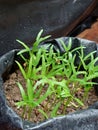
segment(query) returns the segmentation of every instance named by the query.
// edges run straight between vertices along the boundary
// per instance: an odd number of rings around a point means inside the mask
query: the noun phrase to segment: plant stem
[[[30,120],[32,109],[33,108],[29,107],[28,114],[28,120]]]
[[[67,107],[69,104],[71,100],[71,97],[69,97],[66,102],[64,107],[63,114],[66,114],[66,112],[65,112]]]
[[[26,112],[26,106],[23,107],[22,117],[23,119]]]
[[[88,94],[89,90],[88,91],[84,91],[83,100],[83,101],[85,104],[88,98]]]

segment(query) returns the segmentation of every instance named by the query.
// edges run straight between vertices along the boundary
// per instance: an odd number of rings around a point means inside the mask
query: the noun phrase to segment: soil
[[[13,109],[17,114],[21,116],[22,110],[22,108],[20,108],[18,109],[15,104],[17,102],[21,100],[21,97],[19,89],[17,85],[16,86],[16,82],[20,82],[25,86],[24,80],[19,70],[16,70],[15,72],[9,75],[4,84],[4,88],[6,96],[7,101],[9,106],[13,108]],[[77,108],[72,106],[72,105],[67,108],[66,113],[69,113],[77,111],[75,110],[84,109],[86,108],[95,102],[98,101],[98,97],[95,94],[95,92],[93,88],[92,88],[90,92],[89,93],[88,100],[85,102],[83,107],[77,107]],[[32,113],[31,119],[29,120],[32,120],[34,122],[38,122],[43,120],[43,118],[39,112],[35,109],[34,110]],[[81,88],[77,94],[79,98],[82,94],[83,96],[83,91]],[[63,106],[61,106],[58,112],[58,115],[60,115],[60,111],[63,111]],[[44,102],[44,105],[42,103],[43,107],[45,104],[46,106],[46,102]],[[25,115],[25,119],[27,119],[27,115]]]

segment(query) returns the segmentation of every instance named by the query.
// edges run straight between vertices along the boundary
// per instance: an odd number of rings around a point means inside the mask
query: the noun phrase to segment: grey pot
[[[84,110],[77,111],[77,112],[62,116],[61,117],[57,117],[50,119],[38,124],[36,124],[32,122],[26,121],[22,121],[22,119],[9,107],[7,103],[6,98],[3,91],[3,81],[4,75],[7,76],[8,72],[10,72],[14,64],[14,61],[17,60],[21,61],[17,55],[17,50],[13,50],[3,55],[0,59],[0,130],[98,130],[98,102],[97,102],[91,106]],[[72,49],[73,49],[82,45],[82,46],[86,47],[84,53],[86,55],[93,51],[96,51],[94,57],[98,57],[98,46],[95,42],[83,39],[76,38],[72,38]],[[55,51],[59,49],[61,53],[64,53],[64,49],[61,45],[59,41],[60,40],[62,39],[67,46],[69,39],[69,37],[63,37],[61,38],[55,39],[41,44],[42,47],[46,46],[46,45],[51,43],[53,46],[55,50]],[[79,62],[77,59],[76,63],[78,64]],[[98,83],[98,79],[94,80]],[[95,64],[98,65],[98,63]],[[97,87],[98,89],[98,86],[96,86]],[[98,90],[97,93],[98,95]]]

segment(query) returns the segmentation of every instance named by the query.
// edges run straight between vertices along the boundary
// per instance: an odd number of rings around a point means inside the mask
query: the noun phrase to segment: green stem
[[[63,114],[67,113],[65,112],[67,107],[69,104],[71,100],[71,97],[69,97],[65,104],[63,112]]]
[[[33,108],[29,107],[28,114],[28,120],[30,120],[32,109]]]
[[[88,98],[88,92],[90,91],[85,91],[83,97],[83,102],[85,102],[85,104]]]
[[[23,119],[26,112],[26,106],[23,107],[22,117]]]

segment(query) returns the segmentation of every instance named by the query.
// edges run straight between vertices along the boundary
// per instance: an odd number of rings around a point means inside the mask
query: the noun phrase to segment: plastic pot
[[[27,121],[22,121],[22,120],[7,104],[6,98],[3,91],[3,82],[4,76],[7,76],[9,72],[13,69],[14,63],[14,61],[19,59],[21,61],[17,55],[17,50],[13,50],[3,55],[0,59],[0,129],[3,130],[98,130],[98,102],[97,102],[91,106],[84,110],[78,111],[75,112],[67,115],[50,119],[38,124],[35,124],[31,122]],[[97,57],[98,55],[98,46],[95,42],[87,40],[76,38],[72,38],[72,49],[73,49],[80,46],[81,45],[85,47],[86,47],[84,53],[86,55],[93,51],[96,51],[95,55],[93,56]],[[58,48],[62,54],[63,52],[64,54],[64,49],[59,42],[59,39],[58,37],[57,39],[56,39],[40,44],[40,46],[45,47],[46,45],[51,43],[53,46],[55,52]],[[70,37],[63,37],[61,38],[67,46],[69,39],[69,38]],[[76,62],[77,66],[79,62],[79,60],[78,59]],[[97,62],[96,65],[98,64]],[[97,78],[96,81],[97,83]]]
[[[19,39],[31,45],[32,41],[36,38],[35,37],[42,27],[44,30],[44,35],[51,34],[52,34],[53,38],[56,37],[60,36],[64,36],[71,32],[74,27],[80,22],[84,20],[92,11],[96,5],[97,1],[97,0],[51,0],[52,1],[46,0],[0,0],[0,56],[13,49],[19,48],[21,47],[17,44],[16,39]]]

